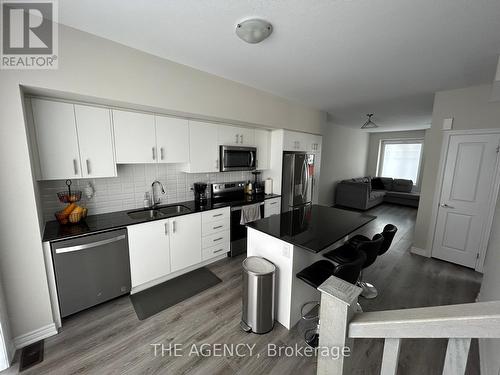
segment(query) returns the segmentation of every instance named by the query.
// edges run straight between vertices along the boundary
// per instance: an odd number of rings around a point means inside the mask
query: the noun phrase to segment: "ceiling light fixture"
[[[264,20],[260,19],[248,19],[237,24],[236,29],[236,33],[239,38],[248,43],[254,44],[262,41],[269,37],[273,30],[272,24]]]
[[[362,125],[361,129],[365,129],[378,128],[378,124],[377,126],[371,119],[371,117],[375,114],[371,113],[373,114],[368,114],[366,115],[368,118],[366,122]]]

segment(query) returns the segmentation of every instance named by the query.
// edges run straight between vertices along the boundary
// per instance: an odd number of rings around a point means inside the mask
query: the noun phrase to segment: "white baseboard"
[[[411,253],[422,256],[427,257],[428,257],[429,259],[430,255],[427,251],[427,250],[412,246],[410,250]]]
[[[56,323],[52,323],[35,330],[16,337],[13,340],[15,348],[19,349],[36,342],[54,335],[58,333],[55,324]]]

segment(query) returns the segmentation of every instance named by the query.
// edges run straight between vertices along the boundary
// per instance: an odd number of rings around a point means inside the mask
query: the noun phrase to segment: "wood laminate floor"
[[[241,311],[241,256],[220,261],[208,267],[224,282],[144,321],[138,320],[128,297],[119,298],[66,319],[60,333],[45,341],[45,360],[22,374],[257,374],[316,374],[316,358],[299,357],[271,356],[274,346],[304,346],[302,336],[305,325],[301,323],[289,332],[278,323],[272,332],[264,335],[246,334],[239,327]],[[417,209],[385,204],[368,211],[379,217],[357,232],[368,235],[380,232],[386,223],[396,224],[399,229],[390,251],[378,259],[376,263],[365,271],[365,278],[379,289],[379,297],[373,300],[359,300],[365,312],[370,311],[473,302],[479,290],[481,275],[472,270],[437,260],[424,258],[409,253]],[[398,374],[441,374],[447,340],[403,340]],[[382,340],[356,340],[353,354],[357,364],[354,374],[379,374],[383,344]],[[202,344],[243,344],[252,346],[253,357],[248,347],[239,346],[241,356],[229,353],[222,356],[209,356],[207,350],[214,347],[205,347],[203,353],[188,355],[192,349],[202,352]],[[468,374],[478,374],[477,345],[473,345],[469,362]],[[160,346],[156,346],[157,356],[153,344],[164,344],[164,348],[177,343],[180,356],[161,355]],[[18,373],[18,358],[13,366],[2,374]]]

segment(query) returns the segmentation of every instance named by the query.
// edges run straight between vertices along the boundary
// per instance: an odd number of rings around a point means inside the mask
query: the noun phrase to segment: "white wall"
[[[445,118],[454,117],[453,130],[477,129],[500,128],[500,102],[490,102],[491,85],[481,85],[460,89],[440,92],[436,93],[434,103],[431,128],[426,131],[424,143],[426,161],[422,180],[420,201],[415,230],[414,246],[423,250],[425,254],[430,256],[431,244],[429,240],[430,225],[434,194],[438,185],[437,177],[443,137],[442,123]]]
[[[479,301],[489,301],[500,300],[500,274],[499,270],[500,260],[500,200],[497,200],[495,215],[485,261],[484,274],[479,297]],[[500,372],[500,339],[483,339],[479,341],[480,349],[481,374],[486,375],[498,375]]]
[[[377,176],[377,166],[378,162],[380,141],[382,140],[403,139],[423,139],[425,135],[425,130],[415,130],[413,131],[380,132],[370,133],[369,138],[369,145],[367,161],[367,175],[373,176]]]
[[[0,71],[0,208],[0,272],[3,277],[8,311],[14,337],[32,332],[51,323],[52,317],[40,240],[41,234],[37,216],[37,207],[29,156],[20,85],[57,91],[94,98],[101,98],[126,105],[130,103],[176,112],[250,123],[272,128],[285,128],[320,133],[324,118],[324,113],[246,86],[150,55],[98,37],[62,26],[59,30],[59,69],[52,71]]]
[[[319,192],[319,204],[330,206],[334,204],[334,190],[338,181],[349,178],[364,176],[366,173],[366,166],[368,147],[369,133],[362,130],[354,129],[330,124],[326,124],[323,133],[321,160],[320,189]]]

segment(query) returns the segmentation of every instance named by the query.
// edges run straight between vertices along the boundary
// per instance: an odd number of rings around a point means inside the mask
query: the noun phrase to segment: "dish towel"
[[[260,204],[253,204],[251,205],[247,205],[242,207],[241,212],[241,216],[240,223],[241,225],[261,219]]]

